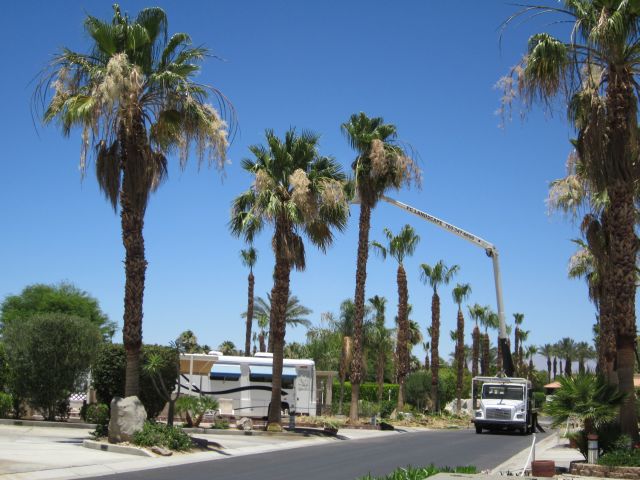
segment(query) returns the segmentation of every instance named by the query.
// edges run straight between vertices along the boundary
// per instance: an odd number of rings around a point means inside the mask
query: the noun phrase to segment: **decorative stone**
[[[164,456],[170,456],[174,453],[172,451],[162,447],[158,446],[152,446],[151,451],[159,455]]]
[[[143,429],[144,423],[147,418],[147,413],[141,401],[136,396],[126,397],[127,398],[114,397],[111,402],[111,414],[110,418],[108,439],[110,443],[118,443],[131,441],[134,434]]]
[[[236,425],[239,430],[250,431],[254,428],[253,427],[252,420],[246,417],[242,418],[236,422]]]

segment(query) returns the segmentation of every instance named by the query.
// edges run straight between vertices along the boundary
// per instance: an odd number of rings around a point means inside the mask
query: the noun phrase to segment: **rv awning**
[[[237,380],[241,377],[240,365],[231,365],[216,363],[211,370],[210,377],[211,379],[220,380]]]
[[[269,379],[272,375],[272,366],[256,365],[250,365],[250,372],[252,376],[269,377]],[[294,379],[297,375],[295,367],[283,367],[282,376],[283,379]]]

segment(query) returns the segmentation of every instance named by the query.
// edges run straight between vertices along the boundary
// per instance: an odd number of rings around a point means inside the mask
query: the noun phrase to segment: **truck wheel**
[[[481,434],[483,429],[482,428],[481,426],[477,425],[475,427],[476,434]]]

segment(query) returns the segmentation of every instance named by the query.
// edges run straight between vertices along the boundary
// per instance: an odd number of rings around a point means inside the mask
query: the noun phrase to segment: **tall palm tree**
[[[231,341],[230,340],[226,340],[221,343],[218,348],[223,355],[235,355],[237,352],[235,344]]]
[[[269,429],[280,430],[281,412],[281,388],[287,305],[290,300],[290,274],[292,269],[303,270],[305,266],[305,249],[302,235],[323,251],[333,242],[334,230],[343,231],[348,217],[348,207],[344,191],[345,176],[335,161],[318,153],[318,136],[306,130],[298,134],[291,128],[281,140],[270,130],[266,130],[266,145],[256,145],[249,147],[254,158],[243,160],[242,167],[256,177],[253,185],[233,201],[230,228],[234,235],[243,236],[249,243],[265,224],[273,225],[272,247],[275,255],[274,282],[271,293],[270,336],[273,347],[272,397],[268,417]]]
[[[576,149],[585,170],[585,174],[597,192],[605,192],[610,200],[603,213],[608,265],[604,281],[604,291],[610,305],[611,324],[615,326],[619,389],[627,396],[620,410],[620,422],[623,432],[637,441],[639,437],[633,378],[635,359],[636,318],[635,313],[637,240],[635,230],[637,219],[636,202],[636,187],[640,174],[637,167],[638,99],[636,88],[640,67],[637,59],[640,52],[640,11],[635,3],[627,0],[593,1],[564,0],[562,7],[537,6],[525,9],[522,14],[552,13],[561,16],[560,21],[572,22],[572,28],[566,30],[567,40],[563,41],[545,33],[534,34],[529,40],[527,52],[518,66],[513,70],[519,89],[528,103],[538,100],[546,104],[560,96],[567,103],[569,116],[578,133]]]
[[[476,303],[472,306],[468,306],[469,315],[475,321],[474,329],[472,333],[472,377],[478,376],[478,366],[480,358],[480,338],[481,336],[479,326],[479,321],[486,313],[487,308]]]
[[[409,296],[406,274],[403,263],[404,259],[414,253],[420,238],[411,226],[406,224],[396,236],[387,227],[383,231],[387,241],[386,246],[374,240],[371,244],[372,248],[385,260],[388,254],[393,257],[398,264],[396,277],[398,293],[398,312],[397,317],[398,323],[396,353],[398,362],[397,367],[399,390],[397,407],[400,412],[404,407],[404,383],[409,370],[410,357],[409,352],[409,306],[408,302]]]
[[[267,352],[267,343],[269,335],[269,329],[268,331],[269,323],[269,314],[256,312],[255,316],[259,330],[258,336],[257,336],[259,343],[259,352]]]
[[[526,357],[527,357],[529,361],[528,368],[528,379],[529,377],[530,379],[533,374],[534,370],[534,365],[533,360],[534,356],[538,353],[538,347],[534,345],[528,345],[526,351]]]
[[[429,354],[430,348],[430,343],[428,340],[427,342],[423,342],[422,346],[425,352],[425,358],[424,369],[427,370],[430,368]]]
[[[251,332],[253,320],[254,308],[254,289],[255,281],[253,273],[253,268],[257,260],[257,251],[252,245],[247,249],[241,250],[240,254],[243,265],[249,268],[248,283],[248,299],[246,321],[245,350],[245,356],[250,356],[251,340]]]
[[[338,370],[340,386],[339,399],[339,411],[341,415],[343,411],[344,384],[349,373],[349,368],[352,361],[353,350],[352,345],[355,308],[353,301],[350,299],[345,299],[340,306],[340,313],[338,321],[333,320],[333,327],[339,334],[342,340],[342,346],[340,354],[339,368]]]
[[[471,293],[471,286],[468,284],[457,284],[455,288],[452,291],[452,296],[454,301],[458,306],[457,320],[455,357],[457,364],[456,400],[457,412],[461,412],[461,401],[463,384],[464,370],[463,364],[465,364],[464,357],[464,318],[461,306],[463,302],[467,300]]]
[[[399,189],[403,184],[408,185],[413,181],[419,182],[419,171],[408,154],[396,141],[397,135],[396,127],[391,124],[385,124],[381,117],[370,117],[362,113],[352,115],[341,127],[351,146],[358,154],[352,165],[354,174],[356,194],[360,203],[359,231],[354,302],[356,309],[354,332],[354,358],[351,368],[352,393],[351,397],[350,420],[355,423],[358,419],[358,406],[360,386],[363,378],[364,361],[363,356],[363,331],[365,296],[366,271],[369,247],[369,236],[371,213],[381,197],[390,189]]]
[[[487,305],[479,318],[480,323],[484,328],[484,333],[482,339],[482,350],[481,373],[483,375],[489,375],[490,367],[490,346],[489,329],[494,329],[498,327],[498,319],[497,314],[490,309]]]
[[[576,342],[572,338],[568,337],[563,337],[557,344],[558,352],[560,357],[564,358],[565,362],[564,372],[565,376],[570,377],[572,374],[572,359],[575,358]]]
[[[176,348],[182,352],[189,353],[195,353],[201,350],[196,336],[192,330],[186,330],[181,333],[175,341]]]
[[[518,371],[522,370],[522,359],[520,355],[521,351],[519,343],[520,341],[520,327],[524,320],[524,313],[513,313],[515,327],[514,330],[514,355],[516,367]]]
[[[440,300],[437,291],[439,285],[448,285],[459,269],[459,265],[446,266],[441,259],[435,265],[421,264],[420,269],[421,280],[426,284],[427,282],[433,289],[432,302],[431,306],[432,320],[431,345],[431,372],[432,376],[431,391],[431,397],[435,410],[439,411],[438,386],[439,362],[439,353],[438,349],[439,345],[440,323]]]
[[[578,342],[575,346],[575,355],[578,361],[579,374],[583,374],[586,373],[585,363],[587,359],[588,360],[595,358],[596,355],[593,347],[586,342],[582,341],[583,342]]]
[[[312,310],[302,304],[296,295],[290,295],[286,303],[285,312],[285,322],[286,326],[294,327],[301,326],[309,328],[312,322],[306,317],[312,313]],[[257,297],[254,302],[254,314],[257,316],[261,315],[270,318],[272,309],[272,294],[267,292],[266,299],[262,297]],[[267,351],[272,351],[272,343],[269,338],[268,347]],[[242,316],[246,316],[246,311]]]
[[[384,376],[387,359],[392,350],[391,329],[386,328],[385,323],[386,298],[376,295],[368,300],[375,313],[375,321],[372,333],[371,343],[371,347],[375,353],[376,357],[376,380],[378,387],[377,397],[379,403],[382,399],[384,384]]]
[[[539,352],[546,357],[547,368],[548,374],[548,383],[552,382],[551,381],[552,363],[551,358],[554,353],[553,345],[548,343],[538,348]]]
[[[168,38],[168,18],[161,8],[142,9],[134,20],[122,14],[118,5],[114,5],[114,15],[111,24],[89,15],[84,22],[84,28],[93,43],[89,53],[80,53],[65,49],[55,56],[36,93],[46,107],[43,115],[44,123],[58,121],[66,137],[75,126],[82,130],[80,169],[84,176],[87,166],[87,156],[94,151],[98,185],[115,210],[120,207],[122,238],[125,251],[125,281],[123,338],[126,354],[125,396],[139,395],[140,351],[142,342],[143,298],[147,263],[143,235],[144,217],[150,194],[155,191],[167,176],[167,154],[178,150],[181,168],[185,166],[191,147],[195,143],[199,163],[206,158],[222,167],[226,161],[227,137],[226,125],[214,108],[206,102],[211,93],[225,104],[224,97],[216,90],[193,80],[200,70],[199,62],[208,54],[204,47],[192,47],[190,37],[184,33],[177,33]]]

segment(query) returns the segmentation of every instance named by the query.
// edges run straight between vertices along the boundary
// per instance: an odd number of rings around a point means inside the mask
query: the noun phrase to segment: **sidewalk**
[[[577,449],[570,448],[568,439],[560,437],[557,431],[555,432],[541,441],[536,443],[535,450],[535,460],[554,460],[556,468],[560,467],[568,470],[571,462],[585,459]],[[529,457],[531,448],[529,447],[511,458],[491,471],[493,475],[500,474],[504,475],[511,474],[520,474],[525,466],[527,471],[530,471],[531,465]]]
[[[235,435],[223,434],[193,434],[194,437],[204,438],[219,444],[222,448],[212,451],[184,454],[175,453],[169,457],[142,457],[89,449],[82,446],[82,440],[90,438],[89,430],[79,429],[61,429],[42,427],[1,425],[0,430],[0,480],[53,480],[72,479],[190,463],[303,447],[330,442],[345,441],[337,438],[320,436],[307,437],[290,435],[284,436]],[[398,431],[381,431],[341,429],[339,433],[341,438],[352,439],[366,437],[398,435]]]

